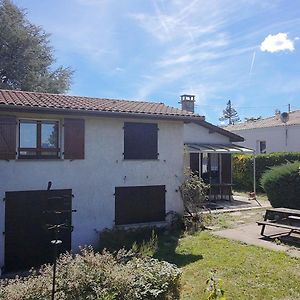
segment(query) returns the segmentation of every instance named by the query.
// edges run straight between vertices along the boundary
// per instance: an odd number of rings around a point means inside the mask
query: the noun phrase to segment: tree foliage
[[[223,116],[219,118],[220,121],[224,121],[228,120],[229,124],[235,124],[235,123],[240,121],[240,119],[236,110],[232,107],[231,100],[229,100],[226,107],[223,111]]]
[[[42,28],[29,22],[26,16],[26,12],[13,4],[11,0],[0,0],[0,89],[12,89],[30,91],[57,93],[65,93],[69,88],[71,83],[71,79],[73,71],[68,67],[59,66],[55,68],[54,66],[55,60],[53,56],[53,50],[50,45],[49,36]]]

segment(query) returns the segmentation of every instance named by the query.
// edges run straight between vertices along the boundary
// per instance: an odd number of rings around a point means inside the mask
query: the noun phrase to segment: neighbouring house
[[[100,231],[106,228],[133,224],[165,222],[166,214],[171,211],[183,213],[183,206],[178,188],[183,181],[185,152],[188,156],[185,164],[199,174],[208,182],[215,184],[213,194],[223,193],[223,182],[231,187],[231,153],[247,151],[247,149],[231,144],[244,140],[239,136],[206,122],[204,117],[193,113],[194,96],[182,95],[181,102],[184,110],[167,106],[161,103],[106,99],[17,91],[0,90],[0,196],[3,200],[0,207],[0,227],[3,234],[0,238],[0,264],[5,272],[29,268],[52,260],[51,240],[56,239],[52,224],[66,224],[60,229],[59,238],[62,242],[60,250],[76,250],[81,245],[97,245]]]
[[[241,136],[244,138],[244,142],[241,142],[240,145],[254,149],[256,154],[276,152],[300,152],[300,141],[299,137],[300,133],[300,110],[296,110],[288,113],[284,112],[285,113],[276,112],[274,116],[266,118],[262,118],[255,121],[249,121],[227,126],[223,128]]]

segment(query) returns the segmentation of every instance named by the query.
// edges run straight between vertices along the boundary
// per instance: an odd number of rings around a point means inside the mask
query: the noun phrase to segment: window
[[[259,144],[259,149],[260,153],[266,153],[266,141],[260,141]]]
[[[124,159],[158,159],[158,128],[157,124],[149,123],[134,123],[126,122],[124,125]]]
[[[209,156],[210,160],[211,182],[213,184],[221,183],[220,182],[219,163],[219,154],[213,153],[212,152]]]
[[[19,123],[19,158],[58,158],[60,153],[59,145],[58,140],[58,130],[59,126],[57,121],[46,121],[24,120],[20,120]]]
[[[202,172],[201,176],[205,183],[209,183],[210,179],[209,181],[209,168],[208,153],[202,153],[201,156],[201,174]]]

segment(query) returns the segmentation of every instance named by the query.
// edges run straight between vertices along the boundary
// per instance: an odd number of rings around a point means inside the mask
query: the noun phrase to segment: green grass
[[[276,299],[300,299],[300,260],[288,256],[284,253],[266,250],[266,249],[253,246],[244,245],[240,243],[212,236],[207,232],[202,232],[192,235],[188,235],[179,239],[179,235],[168,235],[160,237],[159,244],[159,250],[155,257],[174,263],[183,269],[182,281],[182,299],[192,300],[206,299],[206,281],[210,275],[211,270],[217,270],[216,276],[222,280],[227,299],[257,299],[261,300]]]
[[[265,213],[265,208],[259,208],[255,209],[240,211],[223,213],[225,212],[215,213],[213,213],[205,215],[205,225],[209,228],[213,229],[214,230],[218,230],[232,228],[242,225],[250,223],[253,223],[257,221],[262,220]]]

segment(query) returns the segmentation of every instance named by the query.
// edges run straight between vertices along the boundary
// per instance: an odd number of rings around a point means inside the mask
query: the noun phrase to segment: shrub
[[[66,300],[78,300],[82,299],[97,300],[117,300],[170,299],[179,299],[180,276],[181,272],[175,265],[147,257],[140,257],[129,251],[121,250],[115,255],[105,251],[102,253],[96,253],[90,248],[84,248],[81,253],[74,256],[70,254],[64,254],[58,260],[57,264],[56,295],[55,299]],[[52,265],[46,265],[41,268],[39,272],[33,272],[29,277],[6,280],[0,282],[0,299],[11,300],[41,300],[50,299],[52,278]]]
[[[289,208],[300,209],[300,176],[299,172],[300,162],[291,163],[284,165],[273,167],[269,170],[264,173],[261,180],[261,183],[268,196],[269,201],[273,207],[285,207]]]
[[[207,198],[207,193],[210,186],[204,182],[202,178],[197,175],[193,174],[190,170],[185,171],[185,176],[184,181],[180,187],[181,199],[182,197],[185,213],[189,215],[183,217],[185,229],[189,231],[195,231],[199,229],[204,227],[203,222],[201,211],[203,208],[204,202]]]
[[[100,245],[99,250],[107,249],[112,252],[117,251],[123,248],[127,250],[131,249],[143,255],[149,256],[153,256],[156,250],[157,246],[157,235],[164,230],[163,228],[145,227],[140,228],[124,229],[112,228],[114,229],[107,229],[103,230],[100,234]]]
[[[253,191],[253,155],[233,155],[233,181],[235,189],[239,190],[248,191]],[[263,189],[260,184],[261,177],[264,172],[270,169],[270,167],[276,166],[300,160],[300,153],[271,153],[269,154],[262,154],[256,155],[256,184],[258,192],[263,192]]]

